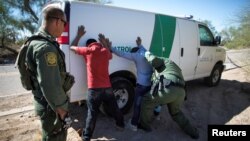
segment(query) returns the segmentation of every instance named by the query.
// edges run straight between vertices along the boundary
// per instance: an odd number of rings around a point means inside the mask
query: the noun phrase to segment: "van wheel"
[[[115,95],[118,106],[121,110],[123,114],[127,114],[132,106],[133,104],[135,92],[134,93],[134,88],[131,82],[124,78],[120,77],[116,77],[111,80],[114,95]],[[103,103],[103,109],[105,113],[106,114],[111,116],[110,111]]]
[[[216,64],[213,69],[209,77],[207,77],[204,79],[206,84],[211,87],[213,86],[217,86],[219,83],[221,79],[221,75],[223,68],[224,67],[220,64]]]

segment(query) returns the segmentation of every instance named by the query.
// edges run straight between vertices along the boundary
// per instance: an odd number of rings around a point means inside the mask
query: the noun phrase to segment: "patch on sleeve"
[[[49,52],[45,54],[45,59],[47,63],[48,66],[57,66],[57,57],[56,53],[52,52]]]

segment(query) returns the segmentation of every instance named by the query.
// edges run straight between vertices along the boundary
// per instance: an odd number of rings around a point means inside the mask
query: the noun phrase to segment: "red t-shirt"
[[[88,88],[104,88],[111,87],[111,83],[110,83],[108,67],[109,67],[109,60],[112,59],[112,54],[107,48],[101,47],[103,46],[99,43],[93,43],[86,47],[79,47],[76,49],[76,53],[83,56],[85,59],[87,70]]]

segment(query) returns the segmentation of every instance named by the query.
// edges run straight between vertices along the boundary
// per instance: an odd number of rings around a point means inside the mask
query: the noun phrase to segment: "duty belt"
[[[164,88],[169,88],[170,86],[174,86],[182,88],[186,89],[185,88],[185,81],[183,80],[178,80],[175,82],[172,81],[172,80],[164,78],[163,74],[161,77],[160,75],[160,79],[152,85],[150,92],[150,94],[154,96],[155,95],[159,92],[157,91],[164,91]]]
[[[163,79],[163,83],[164,87],[174,86],[179,87],[180,87],[184,88],[185,86],[185,82],[180,80],[176,81],[178,82],[174,82],[171,80],[167,79]]]

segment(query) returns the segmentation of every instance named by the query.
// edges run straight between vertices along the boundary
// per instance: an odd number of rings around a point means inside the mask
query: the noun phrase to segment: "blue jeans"
[[[88,92],[87,105],[88,109],[88,113],[86,121],[85,131],[83,131],[83,136],[84,140],[90,140],[92,136],[94,131],[98,113],[100,105],[103,103],[108,106],[108,107],[111,111],[111,116],[115,118],[116,122],[116,125],[120,127],[124,127],[124,120],[123,115],[118,106],[114,95],[113,92],[112,88],[97,88],[93,89],[89,89]]]
[[[136,126],[138,125],[139,117],[140,119],[141,105],[142,98],[149,90],[150,92],[151,86],[145,86],[138,84],[137,83],[135,90],[134,106],[133,116],[132,117],[131,124]]]

